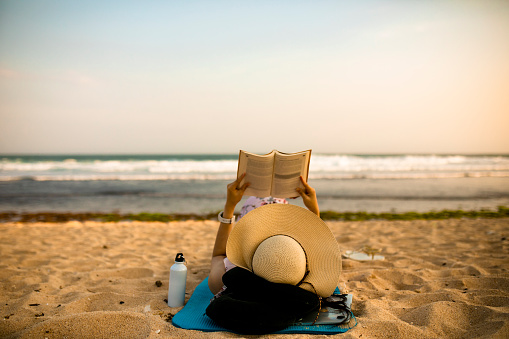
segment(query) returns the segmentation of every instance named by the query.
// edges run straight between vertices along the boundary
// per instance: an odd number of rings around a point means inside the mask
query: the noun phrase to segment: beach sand
[[[73,222],[58,224],[0,224],[0,338],[147,338],[227,338],[240,336],[225,332],[205,333],[175,328],[171,323],[171,319],[181,308],[169,308],[164,301],[167,297],[169,270],[177,252],[183,252],[188,262],[187,300],[197,285],[208,275],[210,256],[217,228],[217,221],[184,221],[167,223],[125,222],[121,223]],[[359,323],[355,328],[336,337],[351,338],[509,338],[509,219],[450,220],[439,221],[407,221],[327,222],[343,250],[355,250],[367,245],[381,249],[386,260],[361,262],[345,258],[340,287],[354,295],[353,311]],[[322,337],[308,335],[271,335],[272,338],[293,338]]]

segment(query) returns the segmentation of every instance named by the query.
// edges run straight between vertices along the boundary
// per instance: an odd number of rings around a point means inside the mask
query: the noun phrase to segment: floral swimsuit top
[[[286,199],[280,198],[269,197],[261,198],[250,196],[245,202],[241,210],[240,217],[239,215],[239,220],[246,214],[251,211],[259,207],[270,204],[288,204],[288,201]]]

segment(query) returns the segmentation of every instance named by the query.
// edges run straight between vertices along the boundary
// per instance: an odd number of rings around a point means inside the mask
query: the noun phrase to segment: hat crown
[[[268,204],[251,211],[242,217],[230,233],[226,248],[227,257],[233,264],[258,274],[252,267],[254,255],[260,244],[271,237],[279,235],[287,236],[295,240],[305,252],[306,266],[304,270],[305,277],[298,286],[323,297],[328,297],[333,293],[337,285],[341,271],[341,253],[336,239],[325,222],[316,215],[308,210],[298,206],[287,204]]]
[[[296,285],[303,279],[306,272],[306,255],[301,245],[294,239],[285,235],[276,235],[268,238],[261,242],[254,254],[252,264],[253,273],[271,282]]]

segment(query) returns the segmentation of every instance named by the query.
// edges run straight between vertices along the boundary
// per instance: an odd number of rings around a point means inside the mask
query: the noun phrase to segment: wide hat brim
[[[253,271],[252,264],[253,255],[261,242],[270,237],[277,235],[286,235],[296,240],[304,249],[306,256],[308,273],[300,287],[323,297],[328,297],[333,293],[338,283],[342,265],[340,248],[333,234],[323,220],[308,210],[298,206],[286,204],[269,204],[251,211],[241,218],[231,232],[227,241],[226,252],[228,259],[237,266]]]

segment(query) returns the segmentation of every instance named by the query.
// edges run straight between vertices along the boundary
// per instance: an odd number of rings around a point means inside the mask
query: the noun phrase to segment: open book
[[[278,198],[289,198],[298,197],[299,195],[296,191],[297,187],[304,188],[300,180],[301,175],[307,182],[311,154],[311,150],[294,153],[283,153],[275,150],[265,155],[259,155],[240,150],[239,157],[237,179],[245,172],[246,176],[240,184],[243,185],[245,181],[250,183],[244,194],[259,197],[266,197],[270,196]]]

